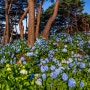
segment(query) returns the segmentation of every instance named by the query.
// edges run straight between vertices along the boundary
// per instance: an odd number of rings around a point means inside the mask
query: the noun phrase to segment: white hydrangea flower
[[[74,60],[71,58],[69,58],[67,62],[68,63],[70,63]]]
[[[77,57],[77,54],[72,55],[75,57]]]
[[[72,56],[74,53],[74,51],[71,51]]]
[[[58,69],[64,70],[66,69],[62,66],[61,65]]]
[[[67,49],[65,48],[61,50],[63,51],[61,52],[67,52]]]
[[[75,57],[74,60],[77,61],[79,59]]]
[[[46,64],[46,61],[42,60],[44,61],[41,61],[42,64]]]
[[[69,64],[69,61],[66,61],[67,64]]]
[[[82,58],[82,55],[78,54],[77,55],[78,58]]]
[[[40,77],[40,74],[34,74],[36,80],[38,77]]]
[[[63,59],[61,63],[66,63],[68,62],[64,59],[64,61]]]
[[[61,63],[56,64],[60,67],[61,67]]]
[[[88,70],[89,74],[90,72],[90,67]]]
[[[34,82],[38,85],[41,86],[42,84],[42,79],[38,79]]]
[[[32,52],[27,52],[26,56],[33,56],[35,54]]]
[[[64,48],[67,48],[67,45],[64,45]]]
[[[22,74],[27,74],[27,70],[23,69],[19,72]]]
[[[78,58],[78,61],[82,61],[83,59],[82,58]]]
[[[90,40],[88,40],[89,45],[90,44]]]

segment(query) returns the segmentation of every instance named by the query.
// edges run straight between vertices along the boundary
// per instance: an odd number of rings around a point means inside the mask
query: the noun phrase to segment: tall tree
[[[6,22],[5,28],[2,33],[4,32],[3,38],[2,39],[4,40],[2,40],[4,43],[5,44],[9,42],[10,40],[10,30],[11,32],[10,28],[11,30],[10,26],[12,25],[15,25],[16,23],[14,22],[17,22],[17,24],[20,16],[20,15],[23,11],[24,7],[23,8],[21,7],[25,4],[23,4],[24,0],[23,1],[22,3],[22,1],[14,0],[4,0],[0,1],[0,10],[1,8],[0,13],[4,18],[3,21]],[[11,24],[10,19],[12,19],[12,23]],[[15,21],[14,18],[12,17],[16,17]],[[15,14],[18,12],[18,15]],[[5,10],[4,8],[5,5]],[[10,18],[11,17],[13,18]]]
[[[8,43],[9,41],[10,36],[9,38],[10,34],[9,27],[9,21],[8,8],[8,0],[6,0],[5,2],[6,14],[5,12],[6,18],[6,26],[5,31],[6,31],[5,35],[6,35],[5,39],[5,43]]]
[[[56,0],[56,2],[54,6],[54,9],[53,14],[49,19],[42,33],[42,37],[46,39],[48,39],[49,31],[53,21],[54,21],[58,12],[58,8],[59,6],[60,0]]]
[[[28,0],[29,11],[29,15],[28,28],[28,46],[33,46],[34,44],[35,37],[34,24],[35,23],[34,20],[35,20],[34,13],[34,0]]]
[[[28,6],[25,11],[22,15],[19,21],[19,24],[20,36],[22,40],[24,37],[24,29],[23,22],[22,21],[28,12],[29,10],[29,6]]]
[[[37,38],[39,36],[39,32],[40,20],[41,13],[42,7],[42,3],[40,3],[39,7],[38,5],[37,14],[37,19],[36,28],[35,37]]]

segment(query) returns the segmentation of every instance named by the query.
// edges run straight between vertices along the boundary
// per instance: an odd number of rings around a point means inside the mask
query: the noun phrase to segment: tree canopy
[[[51,0],[19,0],[1,0],[0,3],[0,35],[7,38],[3,40],[7,43],[8,42],[9,42],[11,36],[15,33],[17,32],[13,31],[15,27],[19,24],[20,36],[22,40],[24,38],[24,34],[28,34],[27,38],[28,37],[29,39],[31,35],[31,38],[34,34],[35,35],[33,40],[30,39],[31,42],[32,40],[34,44],[35,37],[36,38],[41,34],[44,38],[48,38],[49,34],[56,32],[64,31],[69,33],[73,32],[82,31],[88,31],[90,28],[90,15],[87,14],[82,12],[84,9],[84,4],[85,4],[84,0]],[[42,6],[45,1],[48,1],[53,3],[54,4],[47,9],[48,10],[43,11],[43,10]],[[24,33],[25,24],[24,26],[23,21],[25,18],[26,20],[26,27],[27,33]],[[32,25],[32,21],[33,19],[33,25],[30,26],[30,22]],[[33,31],[33,35],[32,36],[31,31]],[[46,30],[46,27],[48,27],[48,30]],[[30,15],[28,16],[29,18],[28,20],[27,15]],[[34,18],[31,20],[30,18]],[[30,29],[33,28],[33,30]],[[33,10],[33,14],[32,12]],[[51,18],[51,22],[50,20]]]

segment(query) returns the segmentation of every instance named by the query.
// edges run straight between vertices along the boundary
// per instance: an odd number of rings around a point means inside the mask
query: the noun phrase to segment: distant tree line
[[[3,45],[9,42],[12,42],[13,38],[13,34],[16,34],[17,32],[17,28],[15,33],[14,31],[14,27],[16,27],[19,23],[20,37],[22,39],[24,39],[24,30],[25,26],[23,24],[23,20],[26,19],[26,28],[28,33],[27,34],[28,42],[28,46],[33,46],[36,38],[39,36],[41,36],[45,39],[46,39],[47,41],[50,34],[50,30],[52,33],[55,29],[58,32],[63,30],[69,33],[73,32],[84,31],[88,31],[90,28],[90,15],[89,15],[86,13],[82,13],[84,5],[84,1],[82,0],[48,0],[1,0],[0,3],[0,18],[2,22],[2,23],[0,23],[1,30],[0,34],[1,32],[3,35],[2,39],[2,43]],[[42,7],[45,1],[55,2],[54,3],[54,4],[45,11],[44,12]],[[27,16],[28,14],[28,18],[27,20]],[[4,25],[3,23],[4,21],[5,23]],[[28,20],[28,24],[27,22]],[[3,34],[2,32],[3,30]]]

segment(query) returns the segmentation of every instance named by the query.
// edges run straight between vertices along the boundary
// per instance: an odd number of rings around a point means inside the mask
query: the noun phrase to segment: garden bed
[[[27,40],[16,40],[11,44],[7,44],[4,46],[0,45],[0,90],[89,90],[90,88],[90,82],[89,84],[90,78],[90,39],[89,35],[82,33],[76,33],[72,35],[70,35],[66,33],[60,33],[56,35],[55,36],[51,35],[49,40],[47,41],[46,41],[40,37],[41,38],[37,38],[35,43],[33,47],[28,47],[27,44]]]

